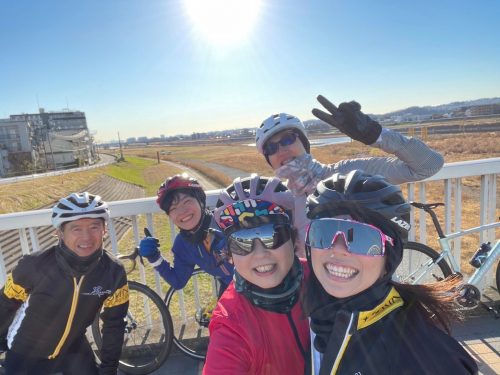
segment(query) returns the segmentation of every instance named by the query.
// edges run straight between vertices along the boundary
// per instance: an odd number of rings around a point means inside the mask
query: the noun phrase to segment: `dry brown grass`
[[[106,167],[83,172],[73,173],[57,176],[40,178],[11,184],[0,185],[0,195],[2,198],[0,201],[0,213],[9,213],[30,210],[50,204],[73,191],[78,191],[83,187],[87,186],[99,178],[102,174],[106,172]]]
[[[57,200],[75,191],[81,191],[94,182],[104,174],[108,173],[110,167],[103,167],[83,172],[71,173],[63,175],[51,177],[44,177],[12,184],[0,185],[0,214],[31,210],[52,204]],[[146,195],[154,195],[159,185],[163,182],[166,177],[180,172],[180,170],[169,165],[162,163],[146,167],[143,172],[143,176],[146,184]]]
[[[255,172],[266,175],[273,175],[272,170],[264,159],[255,149],[244,144],[218,144],[214,145],[179,146],[171,147],[152,147],[137,149],[126,149],[124,154],[157,159],[157,152],[168,151],[169,154],[160,155],[162,159],[181,163],[198,170],[224,187],[231,182],[228,178],[212,168],[208,167],[205,162],[217,163],[249,172]],[[7,185],[0,185],[0,213],[14,212],[32,209],[49,204],[72,191],[79,190],[88,185],[107,170],[103,168],[95,170]],[[452,162],[496,157],[500,157],[499,132],[491,133],[464,134],[441,136],[432,136],[425,142],[443,154],[446,162]],[[348,158],[387,155],[382,151],[368,147],[358,142],[327,146],[313,149],[314,156],[323,163],[329,163]],[[480,178],[463,178],[462,199],[462,227],[466,228],[479,225],[479,194]],[[149,183],[160,183],[164,178],[177,172],[164,163],[146,168],[144,178]],[[478,243],[477,236],[471,236],[462,241],[462,265],[465,271],[470,270],[467,261],[476,248]],[[443,182],[427,183],[426,196],[427,202],[443,201]],[[436,235],[431,222],[427,220],[428,243],[436,248],[437,243],[434,239]],[[497,190],[497,216],[500,216],[500,196]],[[164,228],[166,224],[161,217],[157,228]],[[438,217],[444,217],[444,212],[442,208],[438,212]],[[169,243],[169,238],[164,237],[162,243]]]
[[[241,144],[231,143],[222,145],[207,145],[187,146],[159,147],[157,146],[145,149],[128,149],[123,153],[131,155],[143,157],[156,158],[157,151],[169,151],[170,154],[161,155],[162,160],[167,160],[185,164],[194,162],[196,163],[209,162],[223,165],[239,169],[248,172],[256,172],[269,175],[272,174],[272,170],[263,157],[257,153],[255,148]]]
[[[464,134],[449,136],[436,136],[430,139],[427,143],[432,147],[441,152],[445,158],[445,162],[452,162],[487,158],[498,157],[500,156],[500,144],[498,140],[500,139],[500,132],[492,132],[488,133]]]
[[[166,151],[171,153],[159,156],[164,160],[168,160],[176,162],[188,162],[192,161],[201,162],[211,162],[239,169],[248,172],[255,172],[267,175],[272,174],[272,170],[263,157],[258,153],[254,147],[250,147],[243,143],[232,143],[228,144],[165,147],[157,146],[148,148],[126,149],[124,154],[153,158],[157,158],[157,152]],[[443,154],[446,163],[460,161],[496,157],[500,157],[500,147],[497,140],[500,136],[500,132],[485,133],[430,136],[425,142]],[[378,149],[368,147],[359,142],[355,142],[314,148],[313,153],[316,159],[324,163],[330,163],[348,158],[378,156],[386,156],[387,154]]]
[[[181,172],[179,169],[163,163],[160,164],[157,164],[153,166],[148,167],[144,170],[143,175],[145,182],[149,185],[154,185],[156,189],[167,177]]]
[[[156,152],[164,150],[171,153],[160,157],[167,160],[189,164],[204,173],[211,174],[212,169],[204,166],[202,162],[211,162],[239,169],[248,172],[255,172],[267,175],[272,175],[272,170],[261,155],[253,147],[249,147],[244,144],[228,144],[226,145],[209,145],[162,147],[154,147],[146,149],[129,149],[128,153],[141,156],[156,157]],[[447,163],[461,161],[487,158],[500,157],[500,148],[498,141],[500,134],[496,133],[459,134],[451,135],[432,135],[425,141],[428,145],[441,153]],[[324,163],[330,163],[348,158],[378,156],[386,156],[387,154],[378,149],[368,147],[358,142],[314,148],[313,153],[315,158]],[[479,197],[480,177],[463,178],[462,197],[462,229],[480,225],[479,218]],[[462,241],[462,267],[465,272],[471,271],[468,260],[477,247],[479,235],[466,237]],[[439,202],[444,200],[443,187],[443,182],[433,182],[426,185],[426,202]],[[428,235],[427,243],[437,249],[436,233],[429,218],[426,223]],[[497,191],[497,216],[500,216],[500,195]],[[437,211],[440,218],[445,216],[442,208]],[[416,195],[418,201],[419,194],[417,188]]]

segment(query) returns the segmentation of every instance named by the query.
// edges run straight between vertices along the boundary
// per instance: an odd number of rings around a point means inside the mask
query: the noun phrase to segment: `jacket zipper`
[[[65,343],[70,332],[73,321],[75,315],[78,302],[79,291],[83,281],[84,276],[82,276],[77,284],[76,280],[77,279],[73,277],[74,290],[73,295],[71,306],[66,326],[62,336],[54,351],[47,359],[53,359],[58,356],[62,347]]]
[[[330,375],[335,375],[337,371],[346,348],[349,342],[352,335],[351,329],[355,315],[356,314],[352,313],[351,314],[348,326],[344,334],[344,337],[342,343],[338,352],[331,370]],[[311,375],[318,375],[320,370],[320,365],[323,356],[318,352],[315,349],[313,344],[315,335],[311,329]]]
[[[339,351],[336,358],[332,369],[331,374],[332,375],[336,374],[337,371],[340,363],[350,339],[352,336],[351,329],[353,322],[355,314],[351,313],[349,324],[346,331],[344,335],[344,338]]]

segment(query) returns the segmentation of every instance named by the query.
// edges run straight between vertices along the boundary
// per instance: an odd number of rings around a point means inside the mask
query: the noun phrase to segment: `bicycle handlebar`
[[[143,257],[139,255],[139,246],[136,246],[132,252],[128,254],[123,255],[119,255],[117,258],[121,260],[129,260],[133,262],[132,265],[131,269],[126,273],[129,273],[131,272],[135,269],[138,256],[140,259],[141,264],[144,265]],[[152,235],[148,228],[144,228],[144,234],[148,237],[152,237]]]

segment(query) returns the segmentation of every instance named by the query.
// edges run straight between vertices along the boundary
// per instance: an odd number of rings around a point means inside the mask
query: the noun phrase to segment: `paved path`
[[[207,162],[206,165],[211,168],[219,171],[230,177],[232,181],[233,180],[238,177],[246,177],[250,176],[251,173],[243,171],[242,170],[226,166],[220,164],[212,163]]]
[[[478,363],[480,374],[485,375],[496,375],[500,374],[500,319],[496,319],[490,314],[476,314],[468,317],[466,321],[460,324],[455,325],[453,332],[453,336],[464,346]]]
[[[187,173],[192,177],[196,178],[206,191],[207,190],[212,190],[220,188],[221,187],[216,185],[213,181],[209,179],[204,175],[194,169],[181,164],[175,163],[170,161],[162,160],[162,164],[163,163],[170,165],[183,171]]]

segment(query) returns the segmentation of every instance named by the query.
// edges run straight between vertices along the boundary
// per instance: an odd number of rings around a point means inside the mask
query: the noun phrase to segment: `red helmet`
[[[160,186],[157,192],[157,203],[161,209],[168,213],[171,202],[169,199],[173,193],[179,190],[184,190],[190,195],[194,196],[200,203],[203,209],[205,207],[206,195],[202,187],[195,178],[191,177],[185,173],[167,178]],[[189,190],[193,194],[189,194]]]

